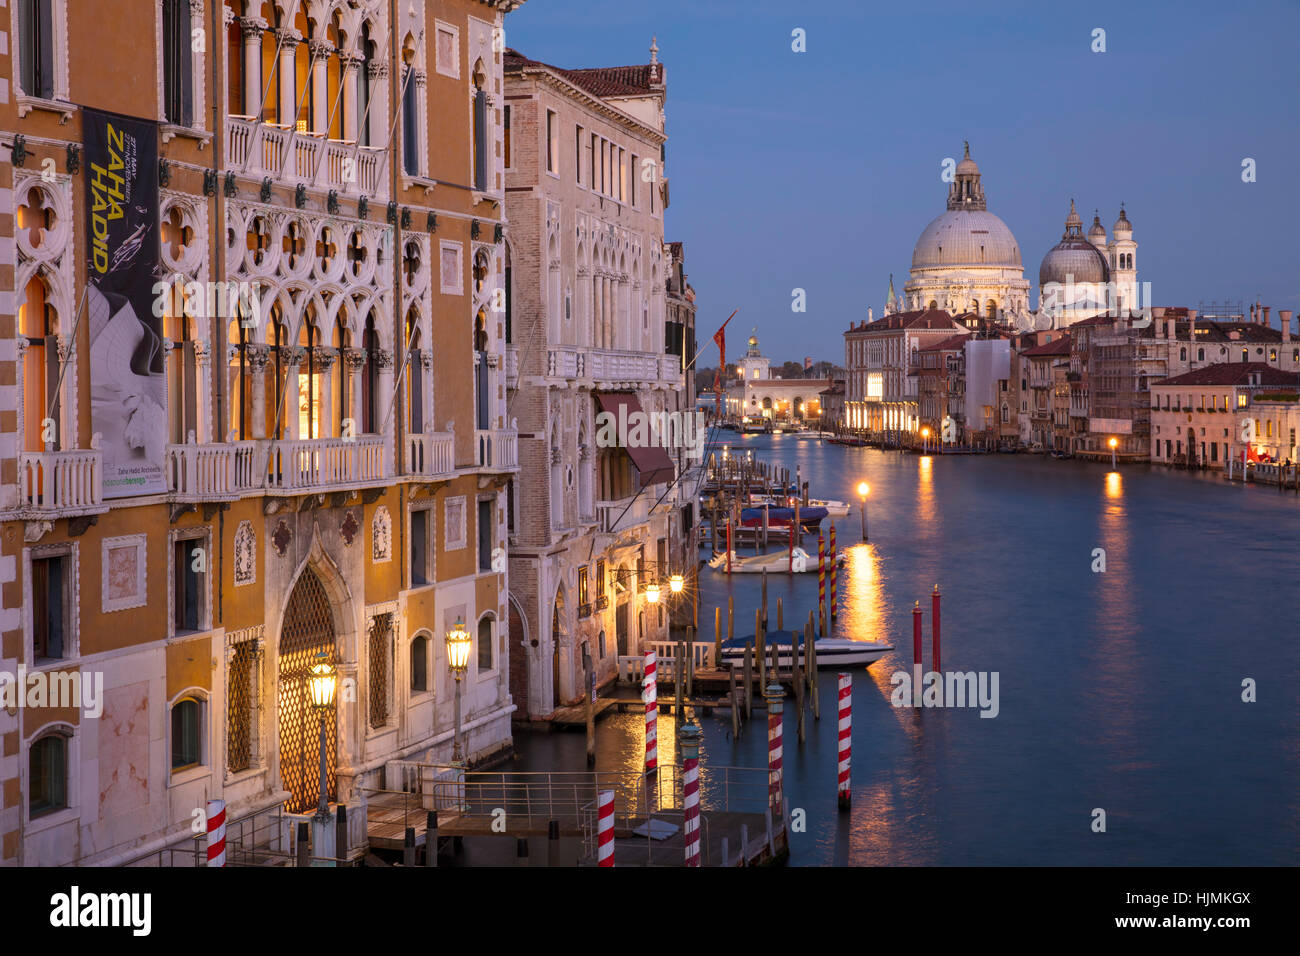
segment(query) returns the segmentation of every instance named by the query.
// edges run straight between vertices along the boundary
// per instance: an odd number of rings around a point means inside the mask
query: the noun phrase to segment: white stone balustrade
[[[384,447],[385,440],[381,435],[347,439],[342,438],[272,441],[267,471],[267,490],[283,492],[326,491],[339,490],[359,484],[379,482],[386,478]]]
[[[510,430],[488,429],[490,430],[475,430],[476,462],[479,467],[501,471],[518,470],[517,448],[518,444],[518,431]]]
[[[405,471],[408,476],[430,477],[450,475],[455,471],[454,456],[454,436],[451,432],[412,434],[407,437]]]
[[[168,492],[181,500],[200,501],[231,499],[259,488],[261,484],[262,470],[257,467],[258,443],[252,440],[228,443],[196,444],[175,444],[166,446],[165,475]]]
[[[358,147],[349,143],[327,140],[316,134],[298,132],[284,127],[239,117],[228,117],[226,121],[227,161],[231,168],[251,177],[270,176],[274,179],[338,190],[342,193],[372,196],[378,191],[379,150],[367,147]]]
[[[49,514],[82,512],[101,508],[103,500],[103,479],[102,452],[94,449],[20,453],[18,470],[19,496],[19,508]]]

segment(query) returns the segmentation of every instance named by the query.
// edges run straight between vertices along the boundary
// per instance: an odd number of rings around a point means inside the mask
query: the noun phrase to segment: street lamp
[[[647,585],[646,590],[646,600],[651,604],[658,604],[660,597],[660,584],[653,582]]]
[[[862,536],[864,542],[868,540],[867,498],[869,491],[869,485],[865,482],[860,482],[857,487],[857,491],[861,500],[861,514]]]
[[[1112,459],[1112,471],[1117,470],[1116,459],[1116,450],[1118,443],[1117,439],[1115,437],[1111,437],[1108,442],[1111,451]]]
[[[928,452],[928,437],[930,433],[930,429],[927,427],[922,427],[921,432],[923,439],[923,453]]]
[[[319,735],[319,791],[318,806],[315,819],[322,824],[329,821],[327,774],[327,721],[332,715],[337,678],[336,673],[324,651],[317,654],[317,663],[311,667],[307,680],[307,687],[311,706],[318,715],[320,724]]]
[[[445,638],[449,668],[455,680],[454,717],[453,762],[459,764],[463,759],[460,738],[461,708],[461,680],[467,669],[469,655],[472,641],[459,615],[454,625],[446,634]]]
[[[683,575],[679,573],[674,573],[669,580],[669,586],[672,593],[679,594],[683,591],[684,585],[684,579]]]

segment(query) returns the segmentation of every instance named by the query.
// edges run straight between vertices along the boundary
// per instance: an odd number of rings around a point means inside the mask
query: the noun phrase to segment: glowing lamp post
[[[660,585],[657,583],[649,583],[646,588],[646,599],[649,604],[658,604],[660,597]]]
[[[683,591],[684,585],[684,578],[681,573],[671,575],[669,582],[670,591],[674,594],[679,594]]]
[[[921,428],[921,433],[923,440],[923,453],[928,453],[928,437],[930,433],[930,429],[926,427]]]
[[[460,737],[461,711],[461,681],[466,671],[472,642],[469,634],[465,628],[462,620],[459,616],[445,637],[449,668],[455,680],[453,756],[453,763],[459,763],[463,760]]]
[[[332,716],[337,679],[336,672],[323,651],[317,655],[317,662],[309,671],[307,686],[311,706],[319,718],[319,791],[318,806],[315,819],[322,824],[329,821],[327,775],[327,722]]]
[[[1112,471],[1117,470],[1116,459],[1116,450],[1118,443],[1117,439],[1115,437],[1111,437],[1108,442],[1112,457]]]
[[[857,491],[861,501],[861,514],[862,536],[864,542],[868,540],[868,533],[867,497],[869,492],[869,485],[865,482],[860,482],[857,487]]]

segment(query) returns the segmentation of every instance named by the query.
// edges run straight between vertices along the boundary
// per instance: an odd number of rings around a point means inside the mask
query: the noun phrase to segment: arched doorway
[[[317,576],[309,566],[303,570],[290,595],[281,628],[279,648],[278,719],[280,749],[280,773],[282,785],[291,795],[285,806],[290,812],[301,813],[316,807],[319,798],[320,718],[311,706],[306,685],[308,670],[317,663],[317,655],[323,652],[331,665],[337,666],[333,617],[327,592]],[[334,709],[326,719],[327,800],[335,800],[337,789],[337,692]]]

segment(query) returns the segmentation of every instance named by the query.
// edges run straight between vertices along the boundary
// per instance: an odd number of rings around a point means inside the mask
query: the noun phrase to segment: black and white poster
[[[103,454],[103,494],[106,499],[165,492],[164,461],[167,432],[165,377],[162,319],[153,314],[153,288],[159,264],[157,130],[156,123],[83,109],[86,162],[89,280],[86,305],[90,339],[91,425]]]

